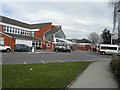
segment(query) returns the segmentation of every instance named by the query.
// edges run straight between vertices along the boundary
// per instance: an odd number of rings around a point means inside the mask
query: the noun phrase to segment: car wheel
[[[9,52],[12,50],[8,48],[7,47],[6,51]]]
[[[106,53],[107,52],[102,52],[102,55],[105,55]]]
[[[53,51],[58,52],[58,50],[56,49]]]
[[[70,50],[67,50],[67,52],[70,52]]]
[[[19,52],[22,52],[22,49],[20,49]]]

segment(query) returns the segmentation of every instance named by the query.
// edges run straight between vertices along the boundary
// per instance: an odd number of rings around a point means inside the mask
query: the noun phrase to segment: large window
[[[119,49],[120,51],[120,46]]]
[[[30,32],[24,29],[17,28],[8,26],[3,26],[3,32],[11,33],[15,34],[28,35],[29,37],[30,33]],[[32,36],[34,36],[34,32],[32,32]]]
[[[6,29],[6,26],[3,26],[3,30],[5,33]]]

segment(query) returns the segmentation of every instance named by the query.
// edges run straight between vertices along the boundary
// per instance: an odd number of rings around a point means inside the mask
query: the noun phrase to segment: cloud
[[[108,3],[102,2],[98,3],[98,2],[61,2],[4,2],[6,3],[2,3],[2,13],[0,13],[1,14],[24,22],[31,23],[32,23],[51,22],[56,25],[62,25],[64,31],[68,39],[69,38],[75,38],[73,37],[80,38],[87,38],[90,33],[93,32],[97,32],[99,35],[105,27],[112,29],[112,17],[111,15],[112,11],[109,7]]]

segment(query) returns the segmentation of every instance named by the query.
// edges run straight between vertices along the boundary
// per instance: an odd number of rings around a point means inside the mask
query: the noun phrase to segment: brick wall
[[[77,48],[77,50],[91,50],[91,45],[78,45]]]
[[[4,39],[4,45],[10,46],[13,50],[15,43],[15,39],[11,38],[4,34],[2,34],[2,36]]]
[[[52,23],[50,24],[48,24],[40,28],[39,31],[35,31],[34,36],[34,37],[39,38],[42,40],[43,40],[43,36],[45,32],[46,32],[52,28]]]

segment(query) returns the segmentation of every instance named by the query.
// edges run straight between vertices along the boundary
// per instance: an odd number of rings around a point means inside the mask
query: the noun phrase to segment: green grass
[[[2,65],[2,87],[5,88],[64,88],[74,79],[91,63],[89,62],[68,62],[64,63],[57,63],[41,64],[30,64],[22,65],[24,64],[16,65]],[[32,68],[32,71],[30,71],[30,68]]]

